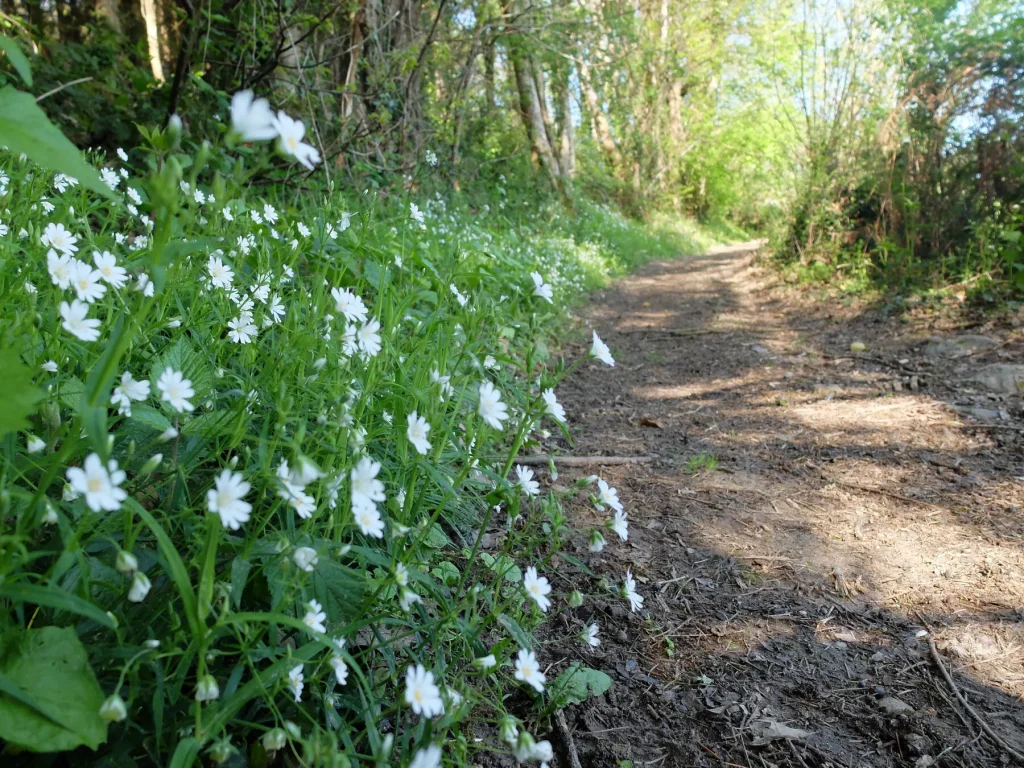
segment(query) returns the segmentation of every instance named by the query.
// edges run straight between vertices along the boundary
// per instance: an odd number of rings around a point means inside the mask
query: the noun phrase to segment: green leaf
[[[0,402],[0,438],[9,432],[28,428],[30,424],[28,417],[36,411],[36,403],[44,397],[44,392],[32,383],[32,372],[21,360],[18,352],[13,349],[0,350],[0,369],[4,376],[4,394]]]
[[[249,561],[238,555],[232,562],[231,571],[231,600],[236,610],[240,607],[241,601],[251,568]]]
[[[574,662],[560,674],[551,687],[552,696],[563,705],[583,703],[589,697],[598,696],[609,690],[612,684],[612,678],[605,673],[585,666],[578,662]]]
[[[457,567],[453,563],[446,561],[441,561],[436,568],[431,569],[431,574],[440,581],[448,586],[452,586],[459,581],[461,574]]]
[[[33,85],[33,81],[30,64],[16,41],[10,38],[0,35],[0,50],[6,51],[8,59],[25,84],[30,87]]]
[[[137,404],[132,407],[131,420],[158,432],[162,433],[173,426],[169,419],[154,407],[144,404]]]
[[[21,603],[28,603],[70,612],[88,618],[109,629],[115,629],[116,625],[109,615],[95,605],[58,587],[11,582],[0,585],[0,597]]]
[[[194,637],[199,637],[202,631],[197,612],[196,606],[197,602],[187,570],[174,544],[162,527],[152,514],[133,499],[129,498],[126,502],[151,530],[157,541],[158,547],[163,557],[170,576],[176,586],[183,603],[183,608]]]
[[[321,557],[313,576],[313,596],[324,606],[324,610],[335,620],[353,618],[357,615],[363,599],[363,584],[346,568],[339,563]]]
[[[0,697],[0,738],[34,752],[58,752],[72,750],[83,745],[94,750],[107,739],[107,725],[98,714],[105,697],[89,664],[85,649],[72,628],[51,627],[29,630],[16,629],[5,636],[0,654],[0,669],[8,688]],[[18,690],[22,695],[11,695],[10,690]]]
[[[22,153],[44,168],[76,177],[82,185],[107,198],[113,198],[113,194],[93,167],[85,161],[78,149],[51,122],[32,96],[9,85],[0,89],[0,144],[5,144],[14,155]]]
[[[513,639],[521,648],[528,649],[533,647],[534,643],[533,637],[527,632],[512,618],[506,614],[502,613],[497,615],[496,620],[500,624],[507,630]]]

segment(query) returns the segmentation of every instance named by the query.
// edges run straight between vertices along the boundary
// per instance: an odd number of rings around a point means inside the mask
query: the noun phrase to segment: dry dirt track
[[[1013,396],[993,404],[1009,420],[994,428],[976,428],[945,404],[960,393],[953,362],[923,360],[920,347],[929,335],[960,333],[948,319],[904,323],[870,309],[811,300],[755,266],[755,250],[745,246],[648,266],[595,298],[580,317],[612,347],[615,369],[586,366],[558,390],[572,421],[575,444],[551,443],[554,452],[572,455],[653,456],[652,464],[562,469],[559,484],[593,471],[617,486],[629,513],[631,538],[590,556],[581,541],[577,552],[599,574],[618,581],[630,566],[647,601],[643,618],[613,600],[587,602],[567,622],[599,621],[603,643],[596,651],[555,650],[609,672],[616,681],[611,693],[565,712],[581,766],[592,766],[998,766],[1015,764],[1011,751],[1024,752],[1024,489],[1018,423],[1006,414],[1021,405]],[[938,653],[961,691],[997,738],[991,738],[955,697],[919,631],[930,628]],[[1020,355],[1009,340],[970,365]],[[556,734],[559,767],[572,765],[565,734]],[[850,356],[850,340],[867,342],[868,355]],[[599,523],[598,514],[581,506],[578,521]],[[718,463],[712,471],[697,467],[701,453]]]

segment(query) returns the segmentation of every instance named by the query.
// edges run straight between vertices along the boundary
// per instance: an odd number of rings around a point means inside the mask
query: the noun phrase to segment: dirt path
[[[965,359],[927,359],[921,345],[956,317],[903,323],[872,310],[812,300],[754,267],[754,251],[745,247],[649,266],[595,298],[580,323],[593,326],[611,347],[617,363],[613,370],[585,368],[558,391],[573,421],[575,444],[551,443],[561,454],[655,456],[652,464],[562,469],[558,483],[596,472],[618,488],[630,517],[630,539],[591,556],[581,540],[578,551],[598,574],[618,582],[630,566],[647,601],[643,616],[612,600],[587,602],[572,620],[600,622],[602,642],[599,649],[559,651],[611,673],[617,683],[609,694],[565,712],[583,766],[622,766],[997,766],[1015,763],[959,704],[918,633],[927,625],[956,684],[990,727],[1016,751],[1024,751],[1024,497],[1018,397],[990,397],[962,388],[962,378],[986,362],[1021,358],[1011,329]],[[961,415],[966,408],[976,415],[1003,417],[980,428]],[[850,341],[866,342],[867,355],[851,356]],[[579,515],[598,523],[596,512],[581,507]]]

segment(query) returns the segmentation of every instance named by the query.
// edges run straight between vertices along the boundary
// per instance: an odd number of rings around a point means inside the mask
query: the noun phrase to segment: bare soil
[[[1020,398],[975,392],[966,379],[986,363],[1024,361],[1024,348],[1012,318],[986,324],[956,304],[889,315],[876,307],[827,299],[784,284],[757,263],[755,249],[746,246],[651,265],[595,297],[578,319],[582,330],[592,326],[612,348],[617,366],[587,365],[558,391],[572,422],[574,446],[553,437],[548,449],[567,456],[653,456],[652,463],[560,469],[559,485],[595,472],[617,487],[630,517],[630,538],[593,555],[580,540],[576,552],[598,575],[619,584],[630,567],[646,600],[643,612],[632,614],[622,600],[596,598],[563,619],[568,627],[595,620],[601,625],[600,648],[547,646],[557,665],[576,659],[610,674],[616,682],[609,693],[564,711],[580,765],[589,766],[795,766],[999,766],[1016,764],[1005,745],[1024,753],[1024,487]],[[967,332],[989,336],[998,343],[960,359],[929,358],[924,351],[929,337],[955,338]],[[957,687],[1005,746],[984,734],[942,675],[921,632],[929,632]],[[565,732],[555,729],[558,767],[573,765]],[[599,524],[604,517],[581,505],[575,522]],[[964,414],[964,402],[973,414],[997,416],[982,426]],[[851,353],[851,341],[864,343],[865,351]]]

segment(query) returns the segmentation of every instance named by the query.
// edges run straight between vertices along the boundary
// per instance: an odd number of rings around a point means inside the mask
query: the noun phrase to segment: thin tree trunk
[[[519,98],[519,108],[536,160],[546,172],[553,186],[561,192],[561,174],[549,140],[540,107],[535,81],[530,63],[514,45],[510,49],[509,57],[513,66]]]
[[[590,116],[592,127],[607,158],[612,171],[618,175],[622,167],[622,157],[612,135],[610,124],[600,105],[600,101],[591,79],[589,67],[583,55],[578,59],[578,72],[583,96]]]

